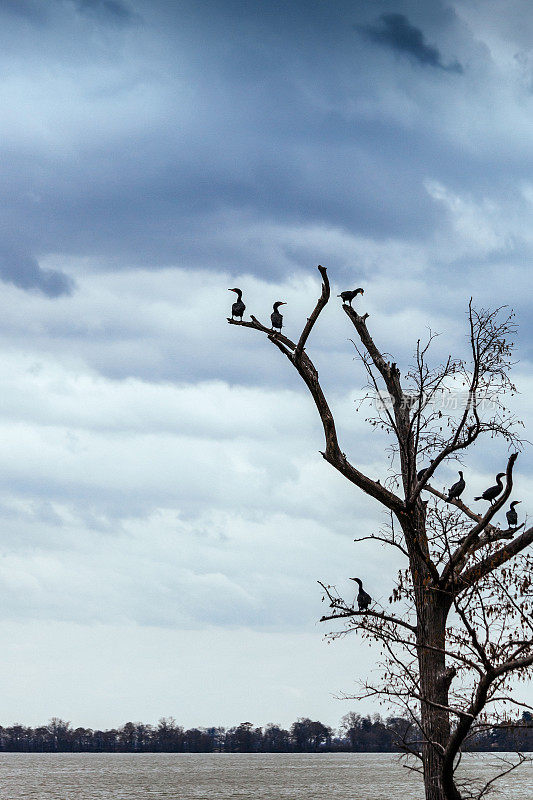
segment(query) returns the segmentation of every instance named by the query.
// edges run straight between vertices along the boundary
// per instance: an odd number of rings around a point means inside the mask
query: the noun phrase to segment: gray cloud
[[[26,253],[22,253],[13,249],[0,246],[0,279],[5,282],[10,283],[22,289],[37,291],[51,298],[72,294],[74,287],[74,281],[62,271],[42,268],[34,257]]]
[[[8,14],[20,17],[29,22],[40,25],[45,24],[47,17],[46,9],[42,5],[32,0],[2,0],[2,6],[1,11]]]
[[[205,4],[183,3],[181,16],[166,3],[136,1],[123,8],[150,20],[149,26],[108,26],[103,37],[87,37],[87,20],[70,5],[68,13],[51,12],[45,31],[23,37],[13,23],[0,33],[4,71],[11,73],[14,58],[19,85],[3,99],[15,108],[22,95],[27,99],[16,116],[10,140],[0,148],[5,170],[0,199],[18,236],[17,249],[34,254],[62,254],[86,258],[92,269],[116,270],[135,265],[157,269],[170,265],[258,275],[276,280],[315,261],[314,247],[285,246],[272,253],[262,229],[271,225],[333,227],[380,241],[392,239],[424,242],[444,227],[442,209],[428,198],[424,183],[427,176],[478,195],[507,195],[532,157],[523,135],[520,155],[506,136],[491,144],[484,132],[460,125],[462,94],[484,119],[484,85],[474,84],[471,70],[459,88],[456,81],[445,81],[438,99],[419,92],[417,71],[405,70],[398,88],[378,49],[353,39],[354,3],[306,4],[311,16],[302,17],[303,5],[275,10],[270,4]],[[471,33],[454,18],[437,16],[443,38],[452,43],[461,36],[461,53],[474,47]],[[350,276],[350,258],[330,264],[347,280]],[[8,51],[18,32],[20,55]],[[58,63],[57,70],[42,70],[42,63]],[[482,57],[474,49],[469,64]]]
[[[97,15],[117,24],[122,24],[129,23],[139,18],[128,6],[118,0],[72,0],[81,13]]]
[[[228,214],[240,220],[327,224],[379,238],[406,236],[421,240],[439,225],[439,210],[428,201],[420,176],[438,169],[438,177],[465,180],[467,153],[427,116],[406,133],[404,122],[376,113],[350,112],[373,102],[376,72],[372,57],[354,50],[350,21],[352,2],[329,7],[313,2],[311,17],[300,33],[303,7],[281,9],[281,20],[268,4],[206,4],[202,13],[196,4],[184,3],[182,16],[163,3],[139,3],[108,8],[101,3],[70,5],[70,15],[51,10],[46,30],[23,38],[13,24],[1,34],[6,71],[14,58],[22,58],[15,71],[26,99],[10,143],[4,145],[3,162],[9,164],[0,198],[11,215],[13,230],[21,230],[20,249],[36,253],[68,253],[92,258],[115,269],[135,263],[157,268],[173,263],[213,269],[228,268],[279,278],[283,271],[279,263],[256,256],[250,261],[242,235],[223,242],[218,235]],[[150,18],[150,26],[110,26],[98,40],[87,37],[86,22],[74,8],[126,19],[130,13]],[[17,33],[25,46],[15,55],[5,55]],[[292,253],[292,268],[306,267],[308,254]],[[49,61],[61,66],[50,73],[41,67]],[[20,88],[15,96],[5,96],[6,105],[21,99]],[[378,81],[386,92],[387,74],[378,74]],[[467,157],[471,176],[476,166]],[[391,186],[403,197],[399,204]]]
[[[374,25],[358,26],[359,31],[375,42],[389,47],[396,51],[410,56],[421,64],[438,68],[450,72],[462,74],[464,70],[461,64],[457,60],[450,64],[444,64],[440,51],[434,46],[427,44],[423,33],[420,29],[411,24],[405,15],[398,13],[385,13],[380,16],[380,25]]]

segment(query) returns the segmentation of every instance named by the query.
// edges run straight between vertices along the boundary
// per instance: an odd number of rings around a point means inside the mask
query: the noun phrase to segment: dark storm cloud
[[[70,12],[52,19],[40,47],[62,65],[63,75],[76,77],[71,84],[42,83],[42,96],[53,101],[43,109],[46,143],[37,140],[32,154],[16,140],[8,156],[12,166],[0,197],[13,212],[14,229],[22,229],[18,214],[25,213],[20,245],[35,253],[68,253],[112,262],[115,269],[135,263],[155,268],[178,263],[194,267],[221,268],[279,277],[285,267],[267,258],[250,261],[239,236],[221,242],[218,236],[229,213],[249,222],[274,221],[287,225],[334,225],[366,235],[424,237],[436,226],[436,208],[429,204],[421,178],[428,164],[454,170],[460,159],[439,132],[430,137],[415,128],[408,137],[389,120],[344,113],[347,106],[368,102],[377,80],[371,60],[353,48],[353,2],[331,7],[318,3],[282,7],[267,3],[180,3],[180,14],[168,4],[80,2],[69,4]],[[84,15],[74,9],[126,21],[132,13],[150,19],[150,26],[108,25],[104,39],[87,39]],[[293,256],[294,269],[307,265],[308,254]],[[38,58],[35,80],[43,82],[44,73]],[[159,45],[147,61],[143,54],[153,48],[156,37]],[[32,125],[40,111],[32,109]],[[16,207],[10,198],[24,198]],[[413,170],[413,151],[419,158]]]
[[[375,42],[389,47],[394,50],[410,56],[420,63],[447,71],[462,74],[464,70],[461,64],[456,61],[448,65],[443,62],[440,51],[434,46],[427,44],[423,33],[420,29],[411,24],[405,15],[398,13],[388,13],[380,15],[380,24],[362,26],[358,26],[359,31]]]
[[[74,283],[71,278],[61,271],[41,268],[33,256],[13,249],[0,246],[0,279],[25,290],[38,291],[53,299],[62,295],[70,295],[74,288]]]
[[[48,23],[38,36],[19,20],[0,29],[0,70],[22,81],[6,98],[6,105],[21,110],[9,143],[0,146],[3,169],[0,200],[12,231],[20,231],[16,249],[46,258],[51,254],[84,258],[93,268],[116,270],[142,265],[155,269],[171,265],[254,274],[273,280],[314,263],[317,247],[283,247],[283,258],[273,257],[261,241],[261,226],[323,226],[382,241],[392,238],[425,241],[442,223],[442,209],[428,198],[424,182],[428,177],[479,194],[497,189],[503,174],[507,187],[524,175],[524,161],[509,149],[496,160],[488,149],[466,146],[435,110],[440,100],[420,92],[420,70],[389,64],[380,49],[353,34],[354,23],[389,35],[388,45],[446,73],[443,58],[411,23],[411,6],[406,2],[400,9],[406,13],[385,15],[383,20],[405,20],[372,27],[368,5],[347,0],[285,4],[266,2],[186,2],[71,0],[47,6]],[[460,53],[467,52],[470,33],[436,0],[416,17],[432,42],[438,29],[447,49],[462,35]],[[460,82],[441,80],[442,105],[452,110]],[[101,22],[101,36],[87,36],[87,26]],[[135,16],[147,25],[114,24],[112,20],[129,22]],[[14,40],[18,49],[6,55]]]

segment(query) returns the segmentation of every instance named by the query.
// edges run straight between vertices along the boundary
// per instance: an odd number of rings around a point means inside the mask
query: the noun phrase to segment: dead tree
[[[405,563],[390,598],[391,609],[374,606],[362,612],[340,596],[334,586],[322,583],[331,610],[322,620],[342,620],[346,627],[333,636],[355,631],[376,641],[382,649],[383,679],[378,686],[365,685],[363,692],[401,704],[412,719],[420,740],[414,743],[412,732],[404,747],[420,760],[427,800],[462,800],[483,797],[489,787],[462,783],[457,769],[463,747],[479,728],[500,717],[506,702],[518,702],[508,693],[511,679],[525,676],[533,663],[533,625],[530,614],[531,562],[525,551],[533,540],[533,526],[501,530],[492,520],[512,494],[513,470],[521,443],[516,420],[505,407],[506,394],[516,391],[509,378],[512,361],[513,316],[502,308],[492,311],[469,309],[469,360],[451,359],[433,369],[427,362],[433,333],[425,346],[417,344],[414,362],[402,378],[397,364],[380,351],[367,327],[368,314],[361,316],[348,304],[341,306],[358,334],[357,347],[373,396],[381,402],[371,422],[386,429],[393,437],[392,471],[382,483],[369,477],[352,464],[340,445],[334,419],[315,368],[305,346],[319,316],[331,296],[326,268],[318,266],[322,279],[322,292],[296,343],[257,320],[227,321],[263,333],[296,369],[311,393],[323,426],[325,439],[324,459],[359,489],[378,501],[390,517],[390,525],[368,538],[399,551]],[[451,459],[461,461],[467,450],[484,435],[502,438],[509,451],[503,492],[483,513],[447,496],[431,484],[438,467]],[[447,398],[463,397],[461,408],[450,408]],[[426,471],[417,479],[421,466]]]

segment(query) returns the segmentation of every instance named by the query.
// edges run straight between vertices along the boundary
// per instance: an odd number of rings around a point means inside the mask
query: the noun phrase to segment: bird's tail
[[[483,499],[480,495],[479,497],[475,497],[474,500],[477,501]]]

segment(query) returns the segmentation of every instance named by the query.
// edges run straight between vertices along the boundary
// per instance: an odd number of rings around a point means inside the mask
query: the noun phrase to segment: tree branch
[[[468,569],[457,577],[457,586],[461,589],[471,586],[522,551],[533,542],[533,527],[531,527],[510,543]]]
[[[423,488],[423,489],[443,501],[451,505],[453,505],[461,511],[474,522],[478,523],[482,521],[483,517],[472,510],[459,499],[450,499],[444,494],[427,483]],[[493,526],[488,525],[487,528],[492,528]]]
[[[275,332],[260,323],[255,317],[251,317],[252,322],[241,322],[228,318],[228,323],[254,329],[265,334],[291,362],[301,376],[311,393],[323,425],[326,447],[322,454],[325,459],[351,482],[388,508],[397,512],[404,506],[401,499],[378,482],[373,480],[358,470],[349,462],[339,446],[334,419],[318,379],[318,373],[313,363],[303,348],[306,340],[321,311],[329,297],[329,283],[324,283],[327,279],[326,268],[319,267],[323,280],[321,297],[308,320],[297,345],[285,336]]]
[[[398,618],[378,612],[367,609],[366,611],[358,611],[354,610],[347,610],[345,613],[328,615],[322,616],[319,621],[322,622],[334,619],[357,616],[367,617],[371,617],[403,627],[409,630],[413,633],[416,633],[416,627]]]
[[[320,622],[327,621],[333,619],[357,616],[371,617],[403,627],[416,634],[416,627],[396,617],[368,609],[364,611],[359,611],[349,607],[341,600],[330,593],[329,587],[320,581],[317,581],[324,590],[328,597],[332,606],[337,607],[342,613],[338,614],[326,615],[320,618]]]
[[[443,585],[447,585],[452,574],[458,566],[462,564],[474,545],[478,542],[480,533],[489,525],[490,521],[501,508],[509,497],[511,493],[513,485],[513,469],[517,456],[516,452],[509,457],[506,472],[506,484],[505,489],[501,496],[495,503],[491,505],[485,514],[470,531],[464,540],[454,552],[451,556],[443,572],[441,580]]]
[[[364,541],[371,540],[377,541],[394,547],[398,549],[409,559],[409,554],[407,550],[401,545],[397,542],[390,539],[373,534],[367,536],[355,538],[353,541],[357,543]]]
[[[404,403],[404,397],[399,378],[399,371],[394,363],[387,362],[374,342],[367,328],[366,321],[368,314],[361,316],[350,306],[344,304],[343,309],[352,322],[357,331],[363,345],[370,356],[375,366],[381,374],[389,392],[396,402],[399,407]]]
[[[494,543],[503,539],[513,539],[520,530],[525,527],[525,523],[522,523],[519,527],[502,530],[498,530],[493,534],[487,533],[471,546],[471,552],[474,552],[489,544]]]
[[[303,351],[308,337],[319,315],[329,300],[330,296],[330,286],[326,268],[320,265],[317,268],[322,277],[322,291],[321,296],[318,301],[302,332],[294,353],[296,359],[298,359]]]

